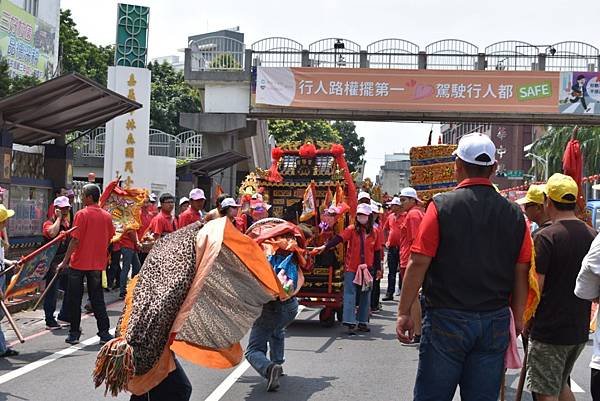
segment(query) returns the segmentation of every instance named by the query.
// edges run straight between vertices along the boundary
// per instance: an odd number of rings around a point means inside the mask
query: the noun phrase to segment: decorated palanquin
[[[456,150],[456,145],[431,145],[411,148],[410,152],[411,170],[410,182],[412,187],[417,190],[419,198],[425,202],[429,201],[435,194],[452,190],[456,185],[456,181],[454,175],[454,165],[452,153]]]
[[[308,245],[313,247],[321,245],[342,230],[351,210],[355,210],[357,191],[345,159],[343,145],[318,142],[316,144],[310,143],[291,142],[272,149],[272,166],[267,170],[257,169],[255,173],[250,173],[240,187],[241,198],[260,192],[264,201],[272,206],[270,216],[309,226],[314,235]],[[321,322],[326,325],[334,324],[336,311],[340,320],[342,307],[344,246],[340,245],[335,249],[318,255],[310,272],[304,274],[305,282],[298,296],[301,304],[309,306],[324,307],[320,315]],[[339,205],[339,215],[327,225],[323,217],[325,210]]]
[[[119,179],[115,179],[109,183],[103,192],[98,204],[110,213],[115,227],[115,235],[112,240],[113,243],[119,241],[123,233],[129,230],[138,230],[141,225],[141,209],[145,200],[148,196],[148,191],[140,188],[123,188],[119,186]]]

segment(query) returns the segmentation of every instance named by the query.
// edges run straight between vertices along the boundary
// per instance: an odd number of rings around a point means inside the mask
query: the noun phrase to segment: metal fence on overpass
[[[248,71],[252,66],[283,67],[361,68],[418,69],[478,70],[600,71],[600,50],[592,44],[575,41],[567,41],[551,44],[533,44],[521,41],[511,40],[497,42],[481,48],[472,43],[457,39],[444,39],[429,44],[423,48],[407,40],[395,38],[384,39],[371,43],[364,47],[351,40],[343,38],[333,38],[321,39],[306,46],[292,39],[281,37],[273,37],[260,40],[247,47],[242,42],[229,38],[218,36],[204,38],[199,42],[190,43],[189,53],[191,57],[189,61],[191,71]]]

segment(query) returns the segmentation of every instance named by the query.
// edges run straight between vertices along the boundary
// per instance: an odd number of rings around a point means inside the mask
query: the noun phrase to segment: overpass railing
[[[472,43],[457,39],[446,39],[434,42],[422,47],[407,40],[396,38],[388,38],[371,43],[364,47],[353,41],[342,38],[329,38],[316,41],[306,46],[290,38],[274,37],[263,39],[253,43],[247,48],[243,43],[230,38],[214,37],[190,44],[190,48],[186,55],[191,57],[190,67],[192,71],[247,71],[256,66],[281,67],[360,68],[478,70],[497,70],[600,71],[600,52],[598,47],[587,43],[575,41],[567,41],[551,44],[533,44],[521,41],[511,40],[497,42],[482,48]]]

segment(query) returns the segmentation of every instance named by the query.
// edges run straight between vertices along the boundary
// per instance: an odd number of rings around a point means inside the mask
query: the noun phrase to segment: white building
[[[390,195],[397,194],[401,191],[402,188],[409,186],[410,176],[410,157],[408,153],[385,154],[384,164],[380,169],[377,179],[377,183],[382,186],[382,191]]]
[[[178,55],[170,55],[168,56],[164,56],[155,58],[151,60],[152,63],[156,62],[160,64],[165,63],[171,64],[176,71],[180,71],[183,72],[184,68],[184,58]]]
[[[35,76],[41,80],[46,80],[56,76],[58,64],[60,17],[60,0],[0,0],[0,56],[8,61],[11,75],[24,75]]]

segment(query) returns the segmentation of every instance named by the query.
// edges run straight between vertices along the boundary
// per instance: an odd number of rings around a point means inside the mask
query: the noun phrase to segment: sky
[[[229,0],[225,1],[191,0],[130,0],[132,4],[150,6],[149,58],[177,54],[177,50],[186,47],[188,36],[238,26],[245,35],[246,46],[263,38],[279,36],[293,39],[306,46],[319,39],[335,37],[352,40],[365,48],[368,44],[381,39],[396,38],[408,40],[424,48],[427,44],[443,39],[460,39],[473,43],[482,51],[488,45],[505,40],[520,40],[536,45],[546,45],[570,40],[586,42],[600,48],[600,37],[597,32],[595,16],[600,15],[600,1],[582,2],[583,12],[574,9],[571,2],[560,0],[370,0],[304,0],[300,2],[285,0]],[[381,123],[357,122],[357,132],[364,137],[367,145],[366,175],[374,179],[386,153],[407,151],[413,146],[426,144],[431,124],[407,123]],[[99,46],[115,43],[115,28],[118,0],[61,0],[61,8],[71,10],[80,32]],[[439,125],[435,125],[434,132],[439,133]],[[578,22],[573,26],[575,13]]]

